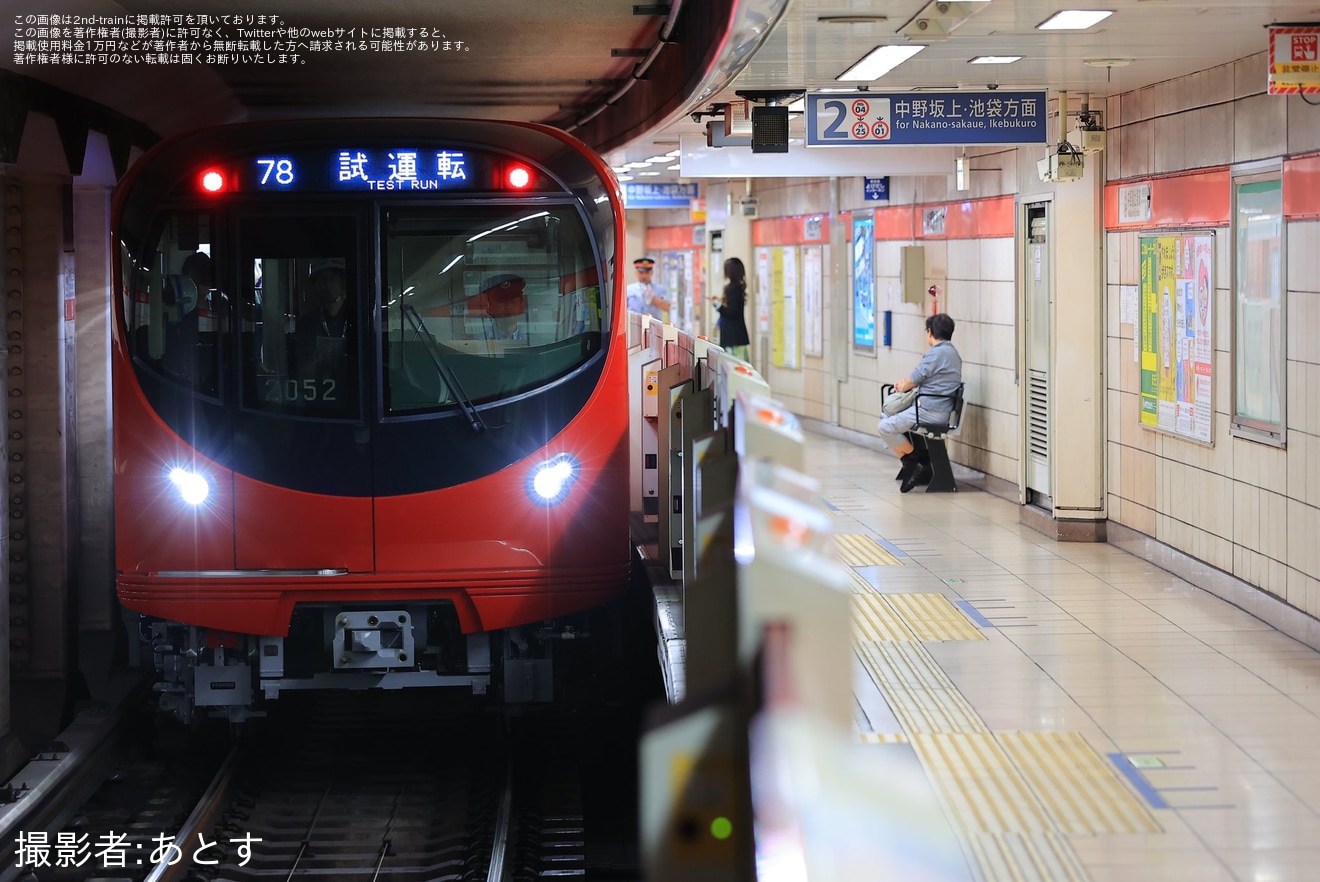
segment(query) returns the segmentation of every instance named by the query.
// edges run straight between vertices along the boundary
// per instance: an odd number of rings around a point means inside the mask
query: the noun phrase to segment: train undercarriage
[[[265,705],[289,690],[349,690],[427,688],[462,689],[506,705],[554,701],[556,647],[591,636],[586,616],[576,616],[493,632],[462,634],[452,603],[434,602],[394,606],[308,604],[296,607],[287,637],[218,632],[133,614],[139,650],[150,653],[161,711],[190,726],[211,718],[238,724],[263,715]]]

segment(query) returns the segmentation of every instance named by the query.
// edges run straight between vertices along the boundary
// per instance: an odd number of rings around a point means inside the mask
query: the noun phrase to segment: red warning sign
[[[1298,27],[1278,26],[1270,28],[1269,55],[1268,94],[1320,93],[1320,27]]]

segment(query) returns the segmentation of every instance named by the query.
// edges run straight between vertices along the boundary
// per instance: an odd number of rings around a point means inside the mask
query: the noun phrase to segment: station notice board
[[[1140,425],[1206,444],[1212,444],[1213,406],[1213,363],[1214,235],[1208,231],[1140,237],[1140,312],[1137,332],[1140,336]]]

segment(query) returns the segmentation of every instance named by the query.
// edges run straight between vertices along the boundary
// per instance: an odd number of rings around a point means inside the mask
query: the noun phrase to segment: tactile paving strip
[[[1110,765],[1077,732],[1004,732],[997,735],[998,741],[1027,779],[1042,803],[1064,833],[1090,834],[1105,833],[1161,833],[1161,828],[1149,811],[1116,777]]]
[[[867,536],[860,534],[835,534],[835,541],[840,559],[848,566],[902,565],[900,559]]]
[[[873,594],[877,593],[877,589],[868,582],[854,569],[847,569],[850,579],[850,586],[854,594]]]
[[[986,640],[985,635],[944,595],[936,593],[891,593],[882,596],[891,605],[920,641]]]
[[[858,656],[885,697],[892,711],[909,737],[919,733],[987,732],[986,728],[979,716],[920,644],[915,642],[868,642],[859,643],[856,649]]]
[[[968,833],[1042,832],[1060,832],[1055,821],[1036,797],[1027,779],[990,731],[944,732],[909,733],[911,742],[927,771],[946,800],[947,807],[957,826]]]
[[[860,743],[874,744],[885,743],[908,743],[907,736],[900,733],[887,733],[865,732],[863,733],[856,733]]]
[[[984,874],[984,882],[1025,882],[1029,880],[1048,880],[1052,882],[1087,882],[1090,878],[1066,839],[1058,834],[983,833],[970,837],[972,850]]]
[[[918,639],[912,630],[906,624],[902,615],[890,604],[886,602],[887,596],[872,592],[866,594],[856,593],[852,599],[853,639],[863,641],[894,642],[912,642]]]

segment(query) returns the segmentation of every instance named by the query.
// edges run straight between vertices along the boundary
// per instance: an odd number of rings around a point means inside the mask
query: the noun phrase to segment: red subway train
[[[556,643],[583,634],[581,615],[617,597],[629,581],[627,374],[623,280],[616,265],[624,249],[623,210],[616,181],[603,161],[575,138],[545,126],[491,121],[346,119],[242,124],[197,131],[160,143],[138,161],[120,186],[114,208],[116,311],[113,333],[116,583],[139,649],[152,655],[163,708],[185,720],[218,717],[240,722],[287,689],[463,686],[513,702],[548,698]]]

